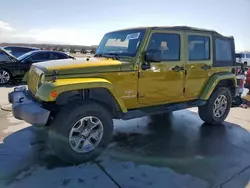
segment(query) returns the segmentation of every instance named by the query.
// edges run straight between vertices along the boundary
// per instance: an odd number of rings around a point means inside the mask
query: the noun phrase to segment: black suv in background
[[[39,48],[31,47],[15,46],[4,46],[6,47],[2,47],[2,48],[12,54],[13,56],[18,57],[22,55],[31,51],[41,50]]]
[[[8,52],[2,49],[0,49],[0,85],[6,84],[10,82],[14,79],[22,79],[25,74],[29,69],[32,63],[47,61],[51,60],[68,59],[73,59],[74,57],[68,55],[62,52],[52,51],[47,51],[43,50],[33,51],[27,53],[17,58]]]

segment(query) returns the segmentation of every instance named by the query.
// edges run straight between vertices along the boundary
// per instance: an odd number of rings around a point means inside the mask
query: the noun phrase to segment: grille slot
[[[33,66],[31,66],[29,73],[28,84],[28,88],[34,96],[36,94],[39,81],[40,77],[38,73],[35,71],[35,67]]]

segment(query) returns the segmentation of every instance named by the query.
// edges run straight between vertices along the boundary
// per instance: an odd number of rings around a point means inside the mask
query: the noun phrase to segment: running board
[[[179,103],[174,103],[162,105],[155,106],[145,107],[138,109],[129,110],[128,112],[123,114],[121,119],[126,120],[142,117],[154,114],[165,113],[167,112],[180,110],[188,108],[200,106],[205,105],[207,101],[203,100],[193,100],[191,101]]]

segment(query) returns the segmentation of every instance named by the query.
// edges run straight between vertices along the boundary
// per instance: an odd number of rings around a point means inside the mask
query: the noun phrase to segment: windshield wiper
[[[103,54],[95,54],[94,57],[103,57]]]
[[[95,54],[94,57],[104,57],[108,59],[109,58],[111,58],[115,60],[116,60],[120,59],[116,56],[120,55],[116,53],[106,53],[104,54]]]

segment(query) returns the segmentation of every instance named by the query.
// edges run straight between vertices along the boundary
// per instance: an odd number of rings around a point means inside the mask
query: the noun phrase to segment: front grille
[[[28,88],[34,96],[36,94],[38,85],[40,79],[40,75],[34,70],[37,69],[36,67],[32,66],[31,67],[29,71],[28,84]]]

